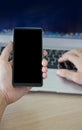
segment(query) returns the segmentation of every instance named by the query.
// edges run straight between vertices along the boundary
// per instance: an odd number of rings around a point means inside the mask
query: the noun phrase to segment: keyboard
[[[66,69],[70,70],[77,71],[76,66],[75,68],[74,64],[69,61],[64,62],[60,63],[58,61],[59,57],[60,57],[69,50],[56,50],[46,49],[46,50],[48,54],[45,58],[47,59],[48,63],[48,68],[53,69],[59,69],[57,68],[62,69]],[[12,52],[9,58],[9,61],[13,59],[13,54]],[[2,46],[0,50],[0,54],[2,51],[2,50],[6,47]]]
[[[49,53],[48,54],[45,58],[47,59],[48,63],[48,68],[53,69],[59,69],[57,68],[62,69],[66,69],[70,70],[77,71],[76,66],[75,68],[74,64],[69,61],[64,62],[60,63],[59,64],[58,60],[62,55],[68,51],[69,50],[55,50],[47,49],[45,50]]]

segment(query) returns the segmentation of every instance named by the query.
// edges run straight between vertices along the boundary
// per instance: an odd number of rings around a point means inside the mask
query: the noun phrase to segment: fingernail
[[[63,58],[61,57],[57,60],[59,61]]]

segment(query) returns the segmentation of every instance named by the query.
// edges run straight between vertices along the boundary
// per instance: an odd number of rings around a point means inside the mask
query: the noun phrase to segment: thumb
[[[75,72],[64,69],[59,69],[58,71],[57,69],[57,74],[62,77],[72,81],[81,85],[82,85],[82,74],[78,73],[80,72]]]

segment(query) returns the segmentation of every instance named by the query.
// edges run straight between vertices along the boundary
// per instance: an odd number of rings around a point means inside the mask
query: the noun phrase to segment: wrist
[[[0,121],[1,119],[3,114],[5,109],[6,109],[7,105],[8,105],[5,97],[3,93],[0,91]]]

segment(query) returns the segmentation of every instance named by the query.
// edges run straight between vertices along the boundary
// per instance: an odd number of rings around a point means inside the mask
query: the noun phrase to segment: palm
[[[20,98],[22,96],[29,91],[29,86],[28,88],[26,87],[18,88],[14,88],[12,85],[12,67],[10,62],[5,61],[2,59],[0,59],[0,90],[5,93],[5,94],[8,104],[14,102]]]
[[[12,43],[8,44],[7,46],[3,51],[0,57],[0,90],[5,96],[8,104],[9,104],[16,101],[21,97],[27,93],[31,88],[32,87],[24,87],[24,86],[20,88],[16,87],[15,89],[12,85],[12,62],[8,62],[8,59],[10,54],[12,50]],[[44,70],[43,73],[43,75],[45,71],[45,75],[43,76],[45,79],[46,75],[47,69],[46,70],[47,67],[44,68],[46,69],[42,69]],[[48,64],[46,62],[46,65],[44,64],[43,66],[46,66]]]

